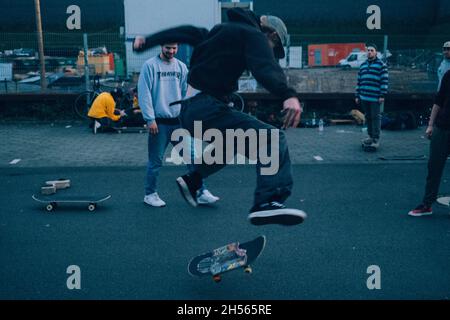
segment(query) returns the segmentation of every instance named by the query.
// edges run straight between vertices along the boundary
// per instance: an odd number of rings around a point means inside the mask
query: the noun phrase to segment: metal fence
[[[131,49],[131,42],[126,40],[124,36],[118,33],[91,33],[87,35],[88,41],[88,55],[89,77],[100,76],[102,84],[106,87],[116,86],[125,81],[131,86],[136,82],[138,73],[143,63],[147,58],[158,54],[159,48],[152,49],[142,55],[135,55]],[[0,33],[0,93],[27,92],[40,90],[39,60],[37,56],[37,37],[35,33]],[[85,90],[84,77],[85,72],[84,63],[83,33],[44,33],[44,49],[48,90],[64,92],[79,92]],[[408,43],[413,43],[409,36],[389,36],[387,44],[391,55],[388,62],[392,66],[403,66],[423,70],[434,74],[442,58],[440,47],[444,40],[439,36],[427,36],[417,37],[416,41],[422,48],[407,47]],[[286,49],[287,57],[280,62],[281,66],[287,68],[305,68],[312,56],[308,49],[311,44],[332,43],[374,42],[383,47],[385,39],[383,35],[316,35],[290,35],[290,44]],[[178,57],[188,64],[192,48],[185,46],[180,46]],[[422,47],[428,43],[428,47]],[[393,47],[398,49],[389,49]]]

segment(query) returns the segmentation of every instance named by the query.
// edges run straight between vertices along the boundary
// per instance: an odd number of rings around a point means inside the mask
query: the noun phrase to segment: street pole
[[[41,19],[40,4],[40,0],[34,0],[35,6],[36,25],[37,27],[38,47],[39,51],[40,67],[40,76],[41,90],[44,90],[43,91],[47,88],[47,84],[45,70],[45,65],[44,48],[43,41],[42,24]]]
[[[88,40],[87,35],[85,32],[83,35],[83,41],[84,59],[85,78],[85,90],[88,91],[89,91],[89,73],[88,54]],[[87,95],[87,99],[89,99],[89,98]],[[87,101],[87,103],[88,105],[89,101]]]

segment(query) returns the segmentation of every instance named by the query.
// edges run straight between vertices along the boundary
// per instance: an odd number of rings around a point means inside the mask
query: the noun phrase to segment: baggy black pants
[[[204,93],[201,93],[191,98],[183,101],[180,116],[180,121],[183,128],[189,131],[189,133],[194,137],[194,121],[201,121],[202,128],[203,132],[209,129],[216,129],[220,131],[224,137],[224,150],[225,148],[225,137],[227,129],[241,129],[244,131],[251,129],[266,131],[268,137],[267,142],[263,140],[258,139],[258,151],[261,147],[261,143],[266,143],[266,150],[270,151],[273,144],[271,140],[270,130],[279,130],[278,148],[274,149],[278,157],[278,169],[276,173],[272,175],[267,175],[261,174],[261,169],[270,167],[270,164],[262,164],[258,155],[250,154],[252,148],[246,147],[243,155],[248,158],[257,159],[256,167],[257,171],[257,184],[254,196],[254,206],[272,201],[277,201],[282,203],[290,196],[293,185],[290,158],[286,138],[284,132],[253,117],[229,107],[225,102]],[[195,166],[195,170],[204,178],[215,173],[224,167],[227,163],[219,164],[216,163],[208,164],[203,161]],[[238,153],[235,146],[234,154]],[[222,153],[226,156],[225,149]]]
[[[447,158],[450,153],[450,130],[441,129],[441,128],[434,127],[429,150],[428,173],[426,181],[425,194],[423,199],[423,203],[428,206],[431,206],[436,201],[443,172]]]

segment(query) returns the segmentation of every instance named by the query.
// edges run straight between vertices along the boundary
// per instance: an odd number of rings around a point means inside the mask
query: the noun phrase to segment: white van
[[[359,51],[361,52],[353,52],[348,55],[347,58],[340,60],[337,66],[346,69],[355,68],[359,68],[367,59],[367,52],[363,51]],[[377,57],[382,60],[383,56],[380,52],[377,52]],[[389,51],[387,51],[387,57],[388,59],[391,55]]]

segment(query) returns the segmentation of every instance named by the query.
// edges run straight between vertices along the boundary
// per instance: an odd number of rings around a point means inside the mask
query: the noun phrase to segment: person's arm
[[[386,96],[388,91],[389,76],[388,71],[386,64],[383,64],[380,75],[380,93],[381,91],[380,99],[380,103],[384,102]]]
[[[425,134],[426,132],[426,136],[429,138],[432,136],[433,130],[434,125],[436,117],[440,110],[440,106],[436,104],[434,104],[432,108],[432,109],[428,125]]]
[[[181,84],[181,94],[183,99],[187,98],[188,89],[188,85],[187,81],[188,71],[187,67],[183,62],[181,65],[182,69],[181,80],[180,78]]]
[[[181,43],[188,44],[192,46],[195,46],[204,40],[208,34],[208,30],[204,28],[200,28],[189,25],[185,25],[177,27],[164,30],[148,36],[144,38],[140,36],[135,38],[133,44],[133,50],[137,52],[141,52],[149,49],[153,47],[167,43]]]
[[[149,66],[146,62],[141,69],[141,72],[139,76],[138,83],[138,99],[140,108],[144,119],[147,123],[149,125],[154,122],[155,118],[155,114],[153,104],[152,90],[153,84],[153,72],[150,65]]]
[[[288,86],[286,76],[274,56],[273,50],[269,45],[268,40],[264,34],[260,32],[253,32],[248,34],[244,40],[245,46],[245,57],[247,65],[252,74],[259,83],[271,93],[283,99],[283,108],[284,118],[282,128],[297,127],[300,122],[302,109],[296,91]]]
[[[296,91],[288,86],[286,76],[274,56],[273,50],[269,45],[267,37],[261,32],[256,31],[254,32],[249,32],[243,36],[245,45],[244,49],[245,53],[245,58],[247,66],[257,81],[266,89],[273,94],[285,100],[297,96]]]
[[[357,83],[355,97],[355,101],[357,105],[360,103],[360,96],[361,80],[361,67],[358,72]]]
[[[152,69],[149,65],[145,63],[142,67],[138,82],[138,98],[141,111],[143,118],[147,123],[149,133],[154,135],[158,133],[158,129],[157,124],[155,120],[155,114],[154,110],[152,93],[153,75]]]
[[[433,127],[435,123],[435,121],[440,110],[441,106],[443,106],[445,102],[446,95],[449,95],[450,89],[450,71],[448,71],[444,76],[442,80],[441,85],[438,92],[435,97],[435,102],[432,109],[427,129],[426,130],[426,135],[431,138],[433,131]]]

